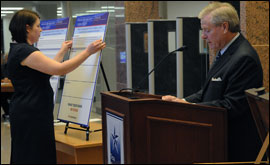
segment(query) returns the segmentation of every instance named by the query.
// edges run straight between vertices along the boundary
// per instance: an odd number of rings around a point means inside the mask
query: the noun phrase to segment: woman
[[[100,40],[95,41],[87,46],[83,51],[73,58],[64,62],[61,62],[65,54],[72,45],[72,41],[64,41],[60,50],[53,60],[49,58],[32,45],[38,41],[42,30],[40,27],[40,18],[38,14],[29,10],[21,10],[16,13],[11,20],[9,28],[12,36],[13,43],[11,43],[10,48],[7,67],[8,71],[8,75],[14,87],[15,91],[11,101],[10,108],[11,144],[11,163],[24,163],[28,164],[33,163],[38,164],[42,163],[49,164],[56,164],[56,154],[53,119],[53,91],[50,85],[49,79],[51,75],[63,75],[72,71],[91,55],[103,49],[106,45]]]
[[[2,116],[2,118],[3,118],[5,122],[9,122],[9,100],[10,100],[13,93],[14,92],[1,92],[1,108],[3,109],[4,113]],[[7,53],[6,55],[2,54],[1,55],[1,84],[4,83],[10,83],[10,81],[7,77],[7,69],[6,71],[7,63]]]

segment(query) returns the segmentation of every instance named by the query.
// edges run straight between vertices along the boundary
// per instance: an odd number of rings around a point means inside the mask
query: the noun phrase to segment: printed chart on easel
[[[100,63],[101,57],[101,53],[100,51],[92,55],[77,68],[73,71],[67,74],[65,79],[61,101],[59,108],[58,115],[58,120],[66,122],[70,122],[88,127],[89,123],[90,115],[95,92],[95,90]],[[74,32],[73,37],[73,45],[70,54],[70,58],[74,57],[82,51],[91,43],[96,40],[101,39],[104,41],[105,37],[108,20],[109,13],[107,12],[105,13],[94,14],[92,15],[78,16],[76,20]]]
[[[61,48],[62,44],[66,39],[69,23],[69,19],[68,17],[66,18],[62,18],[50,20],[43,20],[40,22],[40,26],[42,30],[39,40],[36,47],[48,57],[52,59],[54,59],[54,58]],[[57,93],[58,86],[59,80],[59,76],[55,75],[52,75],[50,79],[50,83],[52,88],[54,92],[54,101],[55,101]]]

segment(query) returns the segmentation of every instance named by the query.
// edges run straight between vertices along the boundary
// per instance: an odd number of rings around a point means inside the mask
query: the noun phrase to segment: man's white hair
[[[212,2],[203,9],[199,14],[198,18],[201,19],[210,14],[211,14],[211,23],[217,26],[218,26],[224,22],[228,22],[229,26],[229,31],[232,32],[240,32],[239,16],[238,16],[237,12],[233,6],[231,4],[227,3],[216,2]]]

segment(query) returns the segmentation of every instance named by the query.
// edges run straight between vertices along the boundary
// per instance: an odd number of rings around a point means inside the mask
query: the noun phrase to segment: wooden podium
[[[170,163],[189,163],[212,162],[223,162],[227,161],[227,114],[225,109],[221,108],[192,104],[179,103],[166,101],[161,100],[161,96],[140,93],[122,92],[102,92],[102,107],[103,149],[104,163],[110,163],[112,156],[111,152],[114,147],[110,146],[112,143],[108,145],[108,141],[113,137],[116,139],[122,139],[116,134],[111,132],[107,127],[112,127],[107,122],[108,114],[115,116],[122,120],[123,133],[122,142],[116,140],[114,144],[123,145],[123,151],[122,155],[124,163]]]

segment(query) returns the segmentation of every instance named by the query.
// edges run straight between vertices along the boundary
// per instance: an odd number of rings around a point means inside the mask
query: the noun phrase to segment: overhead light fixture
[[[115,10],[126,9],[123,7],[115,7]]]
[[[87,13],[79,13],[75,14],[75,16],[80,16],[87,15]]]
[[[120,17],[124,17],[124,15],[115,15],[115,17],[120,18]]]
[[[2,11],[1,9],[1,14],[7,14],[14,13],[14,11]]]
[[[1,7],[1,11],[4,10],[21,10],[25,8],[21,7]]]
[[[98,13],[103,11],[101,10],[89,10],[85,12],[94,13]]]
[[[106,12],[115,12],[115,10],[89,10],[85,12],[91,13],[95,13]]]
[[[101,6],[101,9],[114,9],[116,7],[112,6]]]

